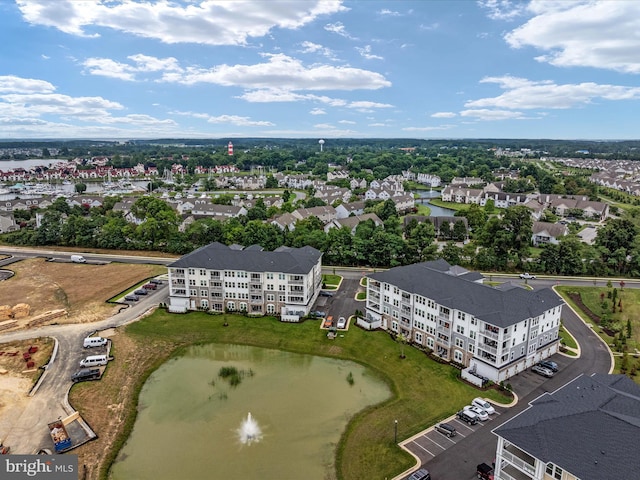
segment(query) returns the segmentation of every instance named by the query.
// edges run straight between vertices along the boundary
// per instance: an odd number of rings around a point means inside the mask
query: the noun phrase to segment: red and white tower
[[[233,145],[231,141],[228,144],[228,155],[231,156],[233,155]]]

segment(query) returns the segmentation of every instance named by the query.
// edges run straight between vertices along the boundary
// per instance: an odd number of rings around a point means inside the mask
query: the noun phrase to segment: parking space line
[[[455,421],[462,426],[472,431],[476,431],[475,430],[471,428],[468,424],[457,419],[454,419],[454,421]]]
[[[443,450],[446,450],[446,447],[444,447],[438,443],[433,439],[425,436],[426,440],[427,439],[439,447]]]
[[[431,452],[427,449],[415,441],[411,443],[413,443],[428,453],[432,456],[435,457],[436,455]]]

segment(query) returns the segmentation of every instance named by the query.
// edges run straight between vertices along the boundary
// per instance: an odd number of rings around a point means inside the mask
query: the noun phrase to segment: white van
[[[107,344],[107,339],[102,337],[87,337],[84,339],[83,346],[85,348],[98,347],[103,346]]]
[[[92,356],[88,356],[84,359],[80,361],[80,367],[86,368],[90,367],[101,366],[107,365],[108,361],[107,355],[94,355]]]
[[[81,255],[71,255],[70,259],[71,259],[72,262],[77,263],[86,263],[86,259]]]

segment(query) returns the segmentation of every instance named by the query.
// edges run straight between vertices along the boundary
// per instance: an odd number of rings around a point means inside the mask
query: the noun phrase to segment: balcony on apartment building
[[[290,276],[288,283],[291,284],[303,285],[304,283],[304,277],[300,276],[292,276],[291,278]]]
[[[451,346],[450,337],[445,335],[440,334],[439,332],[436,336],[436,343],[437,343],[446,347],[450,347]]]
[[[501,455],[506,462],[503,461],[501,473],[505,473],[515,480],[530,480],[535,477],[536,471],[535,465],[536,461],[535,458],[529,455],[513,445],[506,443],[502,450]],[[501,478],[508,478],[506,477],[501,475]]]
[[[255,303],[263,304],[263,296],[261,295],[251,295],[250,298],[250,303],[254,304]]]
[[[188,297],[186,289],[179,288],[175,289],[174,290],[172,287],[170,296],[179,296]]]
[[[451,325],[449,322],[445,322],[441,320],[440,320],[437,325],[436,330],[439,334],[440,333],[448,335],[451,333]]]
[[[249,286],[249,290],[252,291],[262,291],[262,284],[260,283],[250,283]]]
[[[369,300],[371,300],[372,299],[367,299],[367,307],[373,309],[371,310],[379,311],[380,309],[380,305],[379,303],[375,303]]]
[[[499,336],[499,329],[497,328],[486,326],[485,329],[480,329],[479,333],[484,336],[491,339],[498,340]]]
[[[174,271],[171,272],[171,278],[183,278],[184,280],[185,276],[184,271],[180,272],[174,270]]]

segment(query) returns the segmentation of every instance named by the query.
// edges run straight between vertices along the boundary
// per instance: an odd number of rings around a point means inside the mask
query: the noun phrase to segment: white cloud
[[[388,125],[384,123],[378,122],[374,123],[368,124],[368,127],[387,127]]]
[[[0,76],[0,93],[10,92],[13,93],[49,93],[54,91],[55,87],[47,81],[35,79],[23,78],[11,75]]]
[[[452,118],[456,116],[456,113],[452,112],[437,112],[433,114],[430,116],[433,118]]]
[[[376,55],[371,53],[371,45],[367,45],[363,47],[355,47],[359,54],[366,59],[372,59],[383,60],[383,57]]]
[[[529,3],[529,11],[535,14],[529,21],[504,36],[506,40],[513,48],[532,46],[547,53],[535,59],[560,67],[582,66],[607,69],[628,73],[640,74],[640,35],[640,2],[611,0],[598,2],[590,1],[576,1],[546,2],[537,0]]]
[[[324,109],[320,108],[315,108],[308,112],[312,115],[325,115],[326,113],[326,111]]]
[[[120,63],[110,59],[102,58],[89,58],[82,63],[88,73],[91,75],[103,76],[128,81],[134,81],[135,77],[131,67],[127,64]]]
[[[394,105],[388,104],[369,101],[353,101],[346,106],[349,108],[370,110],[376,108],[390,108]]]
[[[151,126],[164,125],[177,126],[176,122],[170,119],[160,119],[144,114],[132,114],[122,117],[114,117],[108,116],[92,118],[90,119],[98,123],[111,124],[122,124],[140,126]]]
[[[0,100],[4,101],[8,105],[2,104],[3,109],[10,107],[17,110],[24,110],[25,116],[50,115],[72,115],[78,117],[82,117],[107,116],[109,110],[119,110],[124,108],[121,104],[107,100],[101,97],[72,97],[60,94],[50,94],[35,93],[31,94],[12,94],[0,95]]]
[[[304,66],[301,61],[283,54],[265,54],[267,62],[251,65],[219,65],[210,69],[205,69],[198,67],[188,67],[182,72],[168,72],[163,75],[163,81],[186,84],[211,83],[226,86],[238,86],[250,89],[268,89],[272,88],[284,91],[307,90],[344,90],[377,89],[392,85],[383,75],[373,71],[349,67],[316,64],[308,67]]]
[[[428,24],[423,24],[419,25],[420,30],[431,31],[437,30],[439,27],[440,26],[439,23],[435,22],[434,23]]]
[[[523,15],[526,8],[526,3],[519,1],[515,2],[510,0],[478,0],[478,4],[479,6],[488,10],[488,17],[494,20],[511,20],[519,16]]]
[[[340,22],[335,22],[337,23],[329,24],[325,25],[324,29],[330,32],[335,33],[345,38],[353,40],[357,40],[357,38],[350,35],[346,30],[345,26]]]
[[[455,127],[455,125],[442,125],[438,126],[434,126],[416,127],[408,127],[402,128],[403,131],[416,132],[423,132],[443,130],[447,130]]]
[[[540,81],[533,81],[517,77],[505,76],[501,77],[486,77],[480,83],[496,83],[506,92],[496,97],[479,99],[466,102],[464,107],[471,108],[526,109],[566,109],[584,105],[599,99],[612,101],[617,100],[640,100],[640,87],[629,87],[588,82],[577,84],[556,84],[550,80]]]
[[[505,120],[516,119],[523,119],[524,117],[522,112],[508,110],[472,109],[459,112],[461,117],[470,117],[485,121]]]
[[[137,54],[126,57],[134,62],[134,64],[121,63],[108,58],[88,58],[82,63],[86,71],[91,75],[95,75],[115,78],[126,81],[136,81],[136,73],[163,72],[167,72],[174,73],[182,71],[177,60],[173,57],[161,58],[154,57],[141,54]]]
[[[335,59],[336,57],[334,53],[330,48],[308,41],[305,41],[301,43],[302,48],[301,53],[317,53],[331,59]]]
[[[333,125],[325,123],[320,123],[322,124],[316,124],[315,123],[314,128],[321,129],[333,129],[335,128]]]
[[[250,117],[245,117],[233,115],[222,115],[215,117],[210,117],[207,121],[215,124],[219,123],[230,124],[238,126],[274,126],[273,122],[265,121],[255,121],[250,119]]]
[[[90,1],[64,0],[15,0],[25,20],[32,24],[50,26],[69,34],[81,36],[98,36],[92,27],[107,28],[149,38],[154,38],[166,43],[196,43],[214,45],[246,45],[249,39],[263,37],[275,28],[295,29],[315,21],[318,17],[348,10],[342,4],[342,0],[314,0],[310,1],[284,0],[277,2],[256,0],[252,1],[237,1],[191,0],[185,4],[163,0],[140,2],[128,0]]]
[[[348,124],[353,125],[351,124],[356,124],[356,122],[355,121],[345,120],[341,120],[339,121],[338,122],[338,123],[343,124]]]

